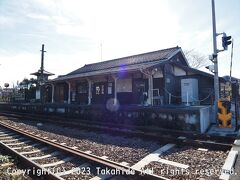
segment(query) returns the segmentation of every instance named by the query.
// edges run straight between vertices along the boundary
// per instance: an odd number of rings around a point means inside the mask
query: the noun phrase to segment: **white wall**
[[[161,70],[158,70],[153,76],[153,78],[162,78],[163,76],[163,74]]]
[[[174,66],[174,75],[177,76],[182,76],[186,75],[186,72],[182,69],[176,66]]]
[[[96,77],[95,77],[91,79],[93,83],[94,82],[106,82],[107,80],[107,78],[103,76],[98,76]]]
[[[205,133],[210,124],[210,116],[211,108],[209,105],[208,107],[202,108],[200,110],[200,129],[201,133]]]

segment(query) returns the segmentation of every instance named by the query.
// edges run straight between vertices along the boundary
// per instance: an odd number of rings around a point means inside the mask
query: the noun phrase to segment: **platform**
[[[240,136],[240,130],[235,131],[235,127],[229,128],[221,128],[216,125],[212,125],[208,131],[207,130],[207,134],[211,135],[224,136],[230,136],[234,137],[234,136],[238,137],[236,136]]]
[[[239,180],[240,178],[240,145],[239,147],[240,142],[240,138],[236,140],[234,144],[237,144],[235,145],[234,145],[232,149],[236,151],[238,151],[238,155],[235,162],[234,169],[234,175],[231,175],[229,179],[232,180]]]

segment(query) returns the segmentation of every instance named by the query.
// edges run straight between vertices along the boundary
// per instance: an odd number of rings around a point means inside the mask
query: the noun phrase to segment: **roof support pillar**
[[[116,75],[112,75],[112,77],[114,80],[114,105],[118,104],[117,103],[117,83],[118,77]]]
[[[149,86],[148,91],[148,101],[147,99],[148,104],[153,105],[153,76],[152,75],[148,75],[148,82]]]
[[[153,75],[155,74],[156,70],[154,69],[155,70],[145,69],[140,69],[140,71],[148,77],[148,87],[149,85],[148,90],[148,97],[147,101],[148,105],[153,105]]]
[[[92,97],[92,81],[88,78],[87,77],[88,85],[88,105],[91,105],[92,101],[91,103]]]
[[[68,104],[72,103],[71,102],[71,84],[68,80],[67,85],[68,83]]]
[[[54,99],[55,93],[54,95],[55,89],[55,88],[54,84],[51,84],[52,88],[52,97],[51,102],[54,103]]]

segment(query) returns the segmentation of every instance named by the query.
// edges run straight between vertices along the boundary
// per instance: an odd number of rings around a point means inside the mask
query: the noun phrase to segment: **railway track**
[[[19,159],[25,163],[27,169],[27,173],[30,175],[44,177],[48,179],[91,179],[95,180],[103,178],[115,178],[111,175],[114,175],[124,177],[127,179],[165,179],[164,177],[155,175],[132,168],[123,164],[114,162],[104,158],[105,157],[98,157],[92,154],[75,149],[75,147],[67,147],[64,143],[60,144],[54,141],[55,140],[50,140],[46,137],[41,137],[33,132],[13,127],[5,123],[0,122],[0,144],[3,149],[19,157]]]
[[[64,127],[77,128],[82,128],[102,132],[107,132],[115,135],[119,134],[132,137],[139,137],[152,140],[160,140],[165,143],[175,143],[179,145],[184,144],[188,145],[192,145],[206,148],[227,150],[230,149],[236,137],[227,136],[223,136],[209,135],[190,132],[177,131],[171,130],[162,129],[158,130],[150,129],[142,127],[124,126],[105,123],[97,123],[89,121],[79,120],[73,119],[69,119],[56,116],[34,115],[35,114],[24,113],[0,112],[0,115],[16,118],[23,119],[33,120],[43,122],[56,123],[56,122]]]
[[[80,152],[73,145],[72,148],[61,143],[60,144],[52,138],[41,138],[41,143],[48,145],[53,143],[58,146],[63,146],[62,149],[57,151],[62,151],[68,155],[61,156],[67,158],[67,159],[52,156],[52,163],[60,162],[63,169],[65,163],[70,161],[71,165],[68,165],[73,169],[75,169],[82,166],[75,161],[71,163],[71,156],[79,159],[82,164],[88,163],[90,168],[95,170],[95,172],[92,172],[90,176],[80,178],[92,179],[91,178],[99,179],[101,175],[97,174],[96,172],[96,167],[109,167],[109,169],[120,169],[124,171],[136,170],[134,175],[126,177],[129,179],[141,179],[139,178],[148,179],[170,179],[174,178],[177,179],[186,178],[195,179],[206,178],[197,173],[202,170],[211,170],[216,173],[209,179],[219,179],[219,175],[221,174],[221,170],[228,153],[232,147],[232,141],[228,143],[223,143],[222,139],[215,139],[211,138],[211,141],[207,140],[188,139],[185,137],[175,137],[163,136],[162,138],[158,138],[153,135],[152,136],[155,140],[159,140],[162,144],[161,148],[153,152],[135,164],[130,166],[110,161],[105,159],[107,157],[98,157],[87,153],[82,152],[85,156],[80,158],[76,153]],[[31,136],[36,136],[33,138],[39,138],[40,134],[37,132],[33,132],[31,128],[31,132],[24,132]],[[91,158],[95,158],[99,159],[105,163],[99,162],[89,163],[89,154]],[[18,116],[11,116],[15,122],[22,124]],[[45,165],[44,159],[42,160],[37,160],[37,164],[39,162],[42,169],[41,163],[44,166],[49,167],[48,163]],[[71,177],[68,178],[68,174],[63,175],[63,171],[60,178],[71,179]],[[185,177],[188,172],[194,172],[193,175]],[[75,151],[73,155],[69,155],[69,151]],[[173,174],[180,171],[186,174]],[[78,175],[74,174],[72,179],[76,179]],[[52,166],[52,168],[56,170],[58,166]],[[4,125],[7,128],[14,128],[12,127],[7,127],[6,121]],[[32,116],[24,116],[24,118],[29,118]],[[51,175],[59,175],[59,172]],[[169,169],[174,170],[169,172]],[[63,126],[67,124],[60,124]],[[17,131],[20,131],[14,127]],[[1,134],[0,136],[0,142],[1,140]],[[48,140],[48,143],[44,142]],[[65,148],[68,148],[67,152]],[[106,175],[101,177],[107,177]],[[40,151],[36,150],[32,150],[35,151]]]

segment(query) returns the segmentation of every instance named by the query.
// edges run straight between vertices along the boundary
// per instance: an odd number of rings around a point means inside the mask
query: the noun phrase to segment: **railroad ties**
[[[27,170],[22,173],[28,173],[27,175],[39,176],[43,176],[52,179],[90,179],[94,180],[114,178],[112,175],[107,173],[108,171],[112,173],[115,168],[119,170],[115,173],[121,173],[117,176],[124,176],[129,175],[143,177],[147,179],[163,179],[162,177],[153,175],[148,173],[142,175],[140,171],[136,170],[130,168],[126,162],[118,163],[108,160],[108,156],[97,157],[91,154],[91,151],[81,152],[75,147],[67,147],[64,143],[57,145],[54,140],[48,140],[48,137],[39,137],[39,135],[34,133],[30,131],[24,132],[14,127],[12,127],[6,124],[0,123],[3,127],[0,128],[0,144],[1,148],[12,154],[19,157],[19,159],[24,160]],[[102,174],[99,172],[105,172]],[[119,172],[122,171],[123,173]]]
[[[4,148],[16,154],[29,163],[28,167],[34,167],[50,173],[44,176],[50,175],[52,179],[83,178],[95,180],[104,179],[116,179],[118,177],[103,173],[101,170],[109,171],[107,170],[119,169],[126,174],[133,172],[133,176],[137,176],[137,178],[152,179],[161,179],[184,178],[192,179],[210,177],[213,179],[229,179],[229,173],[232,169],[238,152],[230,149],[230,147],[226,152],[226,144],[222,144],[215,141],[195,141],[191,144],[187,137],[179,136],[176,140],[176,144],[172,142],[168,144],[163,144],[160,148],[148,155],[138,162],[132,165],[131,165],[126,162],[117,163],[108,159],[108,156],[104,156],[98,157],[91,152],[91,149],[83,152],[79,150],[76,146],[69,147],[66,142],[58,143],[56,139],[50,138],[29,130],[16,128],[0,121],[1,128],[0,129],[0,145]]]

